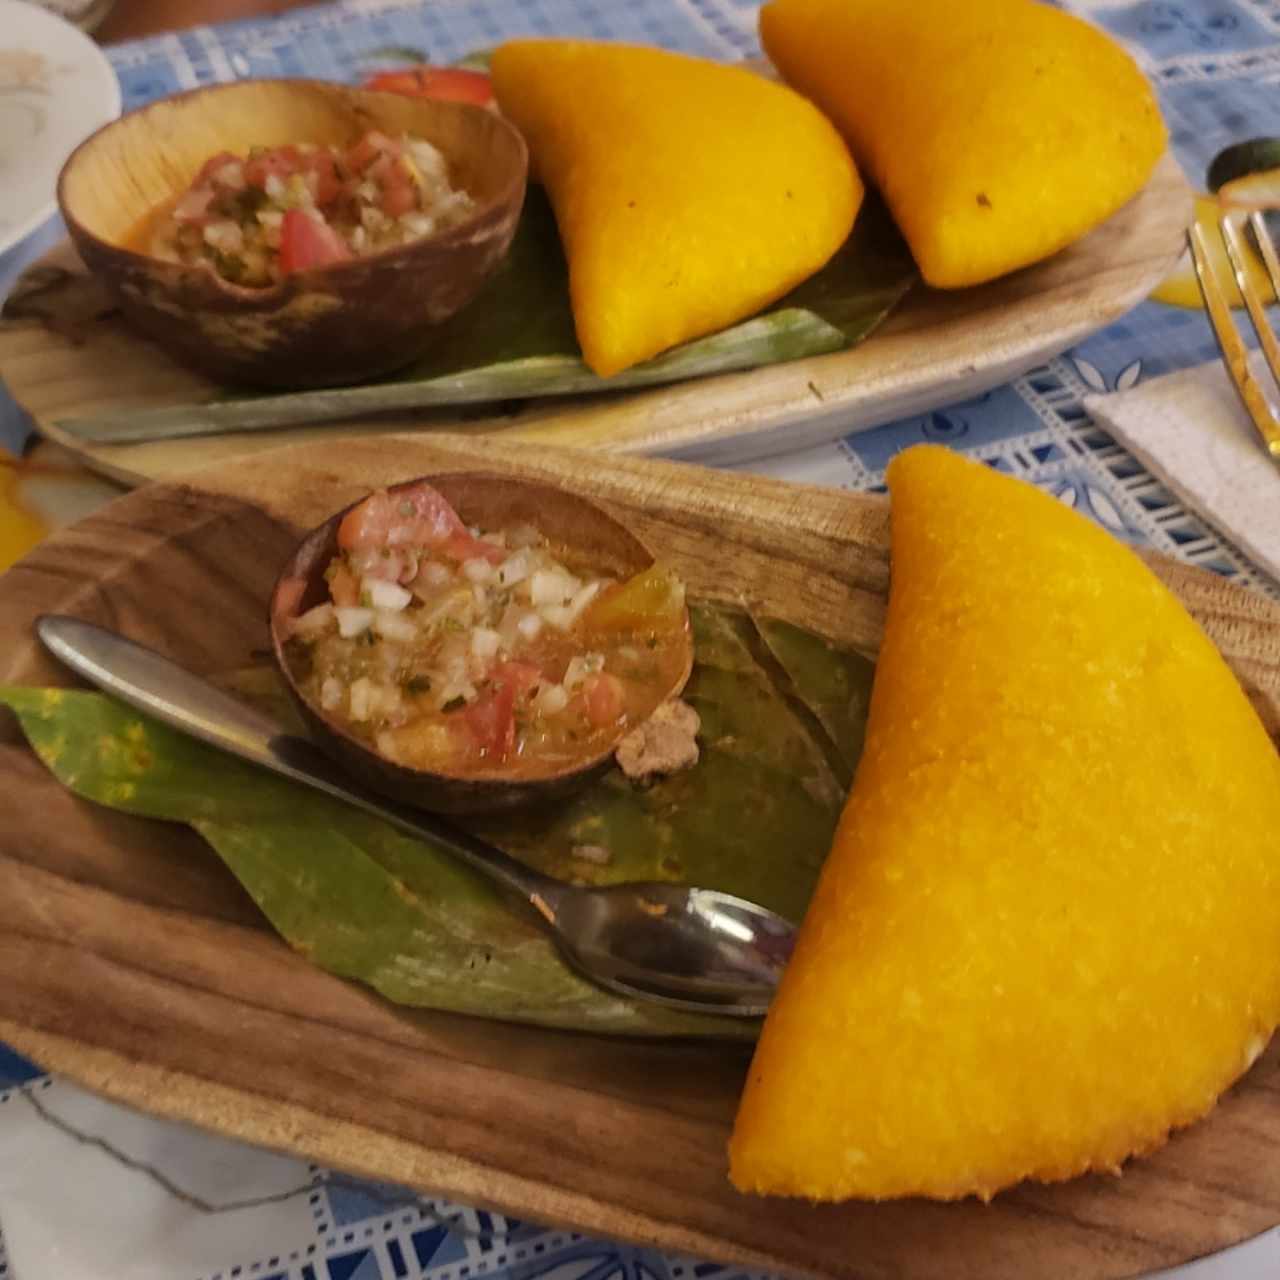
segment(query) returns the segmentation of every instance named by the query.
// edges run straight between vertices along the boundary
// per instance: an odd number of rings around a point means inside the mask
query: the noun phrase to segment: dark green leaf
[[[141,816],[188,822],[208,840],[290,945],[334,974],[363,981],[394,1002],[563,1027],[632,1034],[749,1036],[754,1030],[731,1021],[681,1014],[609,996],[570,973],[534,922],[455,860],[367,815],[212,750],[95,693],[0,687],[0,700],[15,709],[29,741],[59,780],[84,798]],[[779,666],[756,660],[760,638],[747,616],[695,606],[696,668],[685,696],[701,715],[701,760],[695,768],[640,789],[613,771],[561,807],[470,823],[474,830],[550,873],[585,882],[660,879],[698,883],[739,893],[800,919],[831,840],[847,786],[828,761],[860,739],[865,661],[779,623],[763,624]],[[274,672],[258,668],[220,681],[243,698],[293,720]],[[607,861],[582,856],[583,845],[606,850]],[[840,706],[859,724],[844,724]]]
[[[230,393],[206,403],[178,403],[158,408],[117,410],[59,420],[58,426],[85,440],[118,443],[277,428],[376,412],[624,390],[756,367],[839,350],[865,338],[899,301],[917,278],[911,256],[879,198],[869,193],[850,238],[826,267],[764,313],[725,330],[674,349],[612,378],[600,379],[582,361],[574,334],[563,254],[551,209],[540,187],[532,185],[510,253],[477,298],[445,327],[426,357],[390,379],[356,386],[280,394]]]

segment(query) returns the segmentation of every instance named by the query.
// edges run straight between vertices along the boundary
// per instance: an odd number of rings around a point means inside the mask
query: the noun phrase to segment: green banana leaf
[[[279,394],[227,393],[212,401],[177,403],[157,408],[108,411],[58,420],[58,427],[86,441],[115,444],[277,428],[381,412],[631,389],[750,368],[843,349],[865,338],[902,298],[918,277],[911,255],[878,196],[868,194],[849,239],[826,267],[761,315],[675,349],[607,380],[596,376],[583,363],[574,334],[564,257],[551,208],[540,186],[531,186],[510,253],[478,297],[448,324],[426,357],[389,379],[353,386]]]
[[[0,701],[13,708],[31,745],[60,782],[86,799],[140,816],[186,822],[205,837],[288,944],[327,972],[364,982],[395,1003],[550,1026],[619,1034],[751,1037],[755,1026],[616,998],[574,975],[536,924],[460,863],[367,815],[213,750],[96,693],[0,686]],[[655,878],[704,884],[755,899],[798,921],[805,909],[843,804],[851,765],[837,739],[826,736],[818,709],[837,688],[845,712],[857,716],[873,673],[869,662],[779,622],[756,625],[748,616],[702,606],[693,609],[697,662],[686,696],[700,713],[702,757],[696,767],[642,789],[612,771],[568,803],[551,810],[471,822],[472,829],[550,873],[592,884]],[[273,671],[236,672],[221,683],[274,713],[293,715]],[[604,847],[611,856],[604,865],[574,852],[584,846]],[[848,743],[862,730],[839,723],[839,740]]]

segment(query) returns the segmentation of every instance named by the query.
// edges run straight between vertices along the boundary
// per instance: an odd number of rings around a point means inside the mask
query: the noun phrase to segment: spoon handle
[[[308,740],[286,733],[274,720],[145,646],[89,622],[67,616],[42,615],[35,627],[42,644],[61,662],[106,693],[181,732],[384,819],[403,832],[444,849],[530,903],[551,926],[561,884],[438,817],[373,797],[341,774]]]

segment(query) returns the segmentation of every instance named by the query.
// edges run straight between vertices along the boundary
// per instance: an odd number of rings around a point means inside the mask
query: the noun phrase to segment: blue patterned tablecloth
[[[14,1255],[8,1263],[0,1241],[0,1278],[38,1280],[171,1277],[175,1280],[384,1280],[556,1277],[560,1280],[702,1280],[726,1269],[535,1227],[258,1153],[123,1111],[50,1078],[0,1048],[0,1226],[8,1232]],[[1268,592],[1280,589],[1164,488],[1089,419],[1080,402],[1088,394],[1132,387],[1144,378],[1211,360],[1217,353],[1203,315],[1149,303],[1045,366],[985,395],[750,468],[794,479],[855,488],[879,488],[888,458],[919,439],[945,442],[1038,483],[1131,542],[1157,547]],[[754,0],[348,0],[283,16],[158,37],[108,50],[129,108],[168,93],[235,77],[300,74],[349,80],[411,52],[446,63],[518,33],[571,34],[649,42],[721,59],[756,54]],[[1073,7],[1127,42],[1158,89],[1175,150],[1189,177],[1200,186],[1213,154],[1234,140],[1280,132],[1280,3],[1275,0],[1079,0]],[[1189,1269],[1219,1276],[1280,1273],[1280,1243],[1262,1262],[1237,1254]],[[62,234],[55,223],[0,259],[0,295],[24,265]],[[27,431],[15,406],[0,393],[0,445],[19,450]],[[110,1226],[134,1233],[115,1264]],[[23,1257],[45,1266],[49,1257],[60,1259],[54,1271],[21,1270]],[[99,1222],[93,1215],[95,1201],[118,1206]],[[141,1216],[119,1228],[126,1203]]]

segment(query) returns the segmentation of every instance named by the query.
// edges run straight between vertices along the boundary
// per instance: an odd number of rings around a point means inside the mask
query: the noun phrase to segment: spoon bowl
[[[598,984],[627,996],[657,1000],[672,1007],[701,1012],[712,1011],[746,1017],[764,1015],[795,941],[793,927],[772,912],[750,901],[719,891],[662,882],[621,884],[558,895],[553,914],[562,952],[574,967]]]

